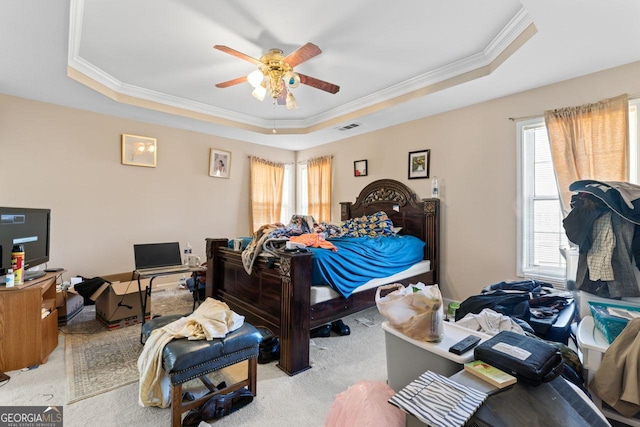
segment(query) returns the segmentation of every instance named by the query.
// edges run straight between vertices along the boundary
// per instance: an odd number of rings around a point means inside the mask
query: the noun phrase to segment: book
[[[487,394],[461,384],[441,375],[431,371],[427,371],[391,397],[388,402],[413,415],[422,422],[432,427],[463,427],[471,417],[484,402],[488,396]]]
[[[464,370],[501,389],[511,385],[517,382],[517,378],[481,360],[475,360],[464,365]]]
[[[463,369],[449,377],[452,380],[458,383],[471,388],[487,394],[489,396],[501,391],[509,388],[509,386],[502,388],[497,387],[490,383]]]

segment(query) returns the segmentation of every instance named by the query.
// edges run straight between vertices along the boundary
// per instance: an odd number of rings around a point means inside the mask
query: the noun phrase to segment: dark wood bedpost
[[[350,202],[340,202],[341,208],[341,220],[344,221],[350,218],[351,218],[351,209],[352,203]]]
[[[310,368],[309,359],[310,321],[309,313],[310,309],[311,263],[312,252],[289,252],[281,251],[280,256],[280,275],[282,284],[281,295],[280,340],[281,354],[278,367],[291,376]]]
[[[222,261],[219,257],[219,252],[217,249],[220,247],[227,247],[228,243],[228,239],[224,238],[206,238],[206,246],[207,268],[205,296],[220,300],[220,296],[218,294],[216,284],[223,282],[223,269],[221,263]]]
[[[439,280],[440,274],[440,259],[439,255],[440,245],[440,227],[439,218],[440,200],[436,198],[431,199],[422,199],[424,203],[425,222],[426,230],[432,230],[432,233],[425,233],[426,237],[425,238],[426,245],[425,246],[425,259],[430,260],[432,270],[434,275],[433,280],[435,284],[440,284]]]

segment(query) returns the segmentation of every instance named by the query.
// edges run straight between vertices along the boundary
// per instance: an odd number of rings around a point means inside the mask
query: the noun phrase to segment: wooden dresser
[[[58,345],[58,316],[56,308],[56,278],[64,272],[48,273],[42,277],[11,288],[0,286],[0,372],[7,372],[45,363],[49,355]],[[49,312],[43,319],[42,314],[42,307]]]

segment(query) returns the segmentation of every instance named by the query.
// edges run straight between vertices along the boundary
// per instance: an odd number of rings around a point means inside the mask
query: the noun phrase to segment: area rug
[[[67,387],[67,403],[70,404],[138,381],[139,375],[137,367],[137,361],[143,347],[140,342],[141,325],[137,325],[111,330],[107,330],[95,317],[95,306],[85,306],[82,312],[67,325],[59,329],[64,334]],[[186,314],[191,311],[193,300],[190,291],[178,289],[169,289],[151,293],[151,315]]]

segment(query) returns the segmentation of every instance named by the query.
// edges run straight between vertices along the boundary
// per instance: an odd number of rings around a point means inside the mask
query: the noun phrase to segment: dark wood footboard
[[[207,282],[206,295],[227,303],[231,309],[244,316],[248,322],[255,326],[263,326],[272,331],[280,340],[281,357],[278,366],[290,376],[310,368],[309,361],[309,340],[311,323],[310,308],[311,252],[291,253],[283,252],[278,260],[259,259],[255,262],[251,275],[247,274],[242,264],[241,253],[227,248],[227,239],[210,239],[206,240],[207,256]]]

